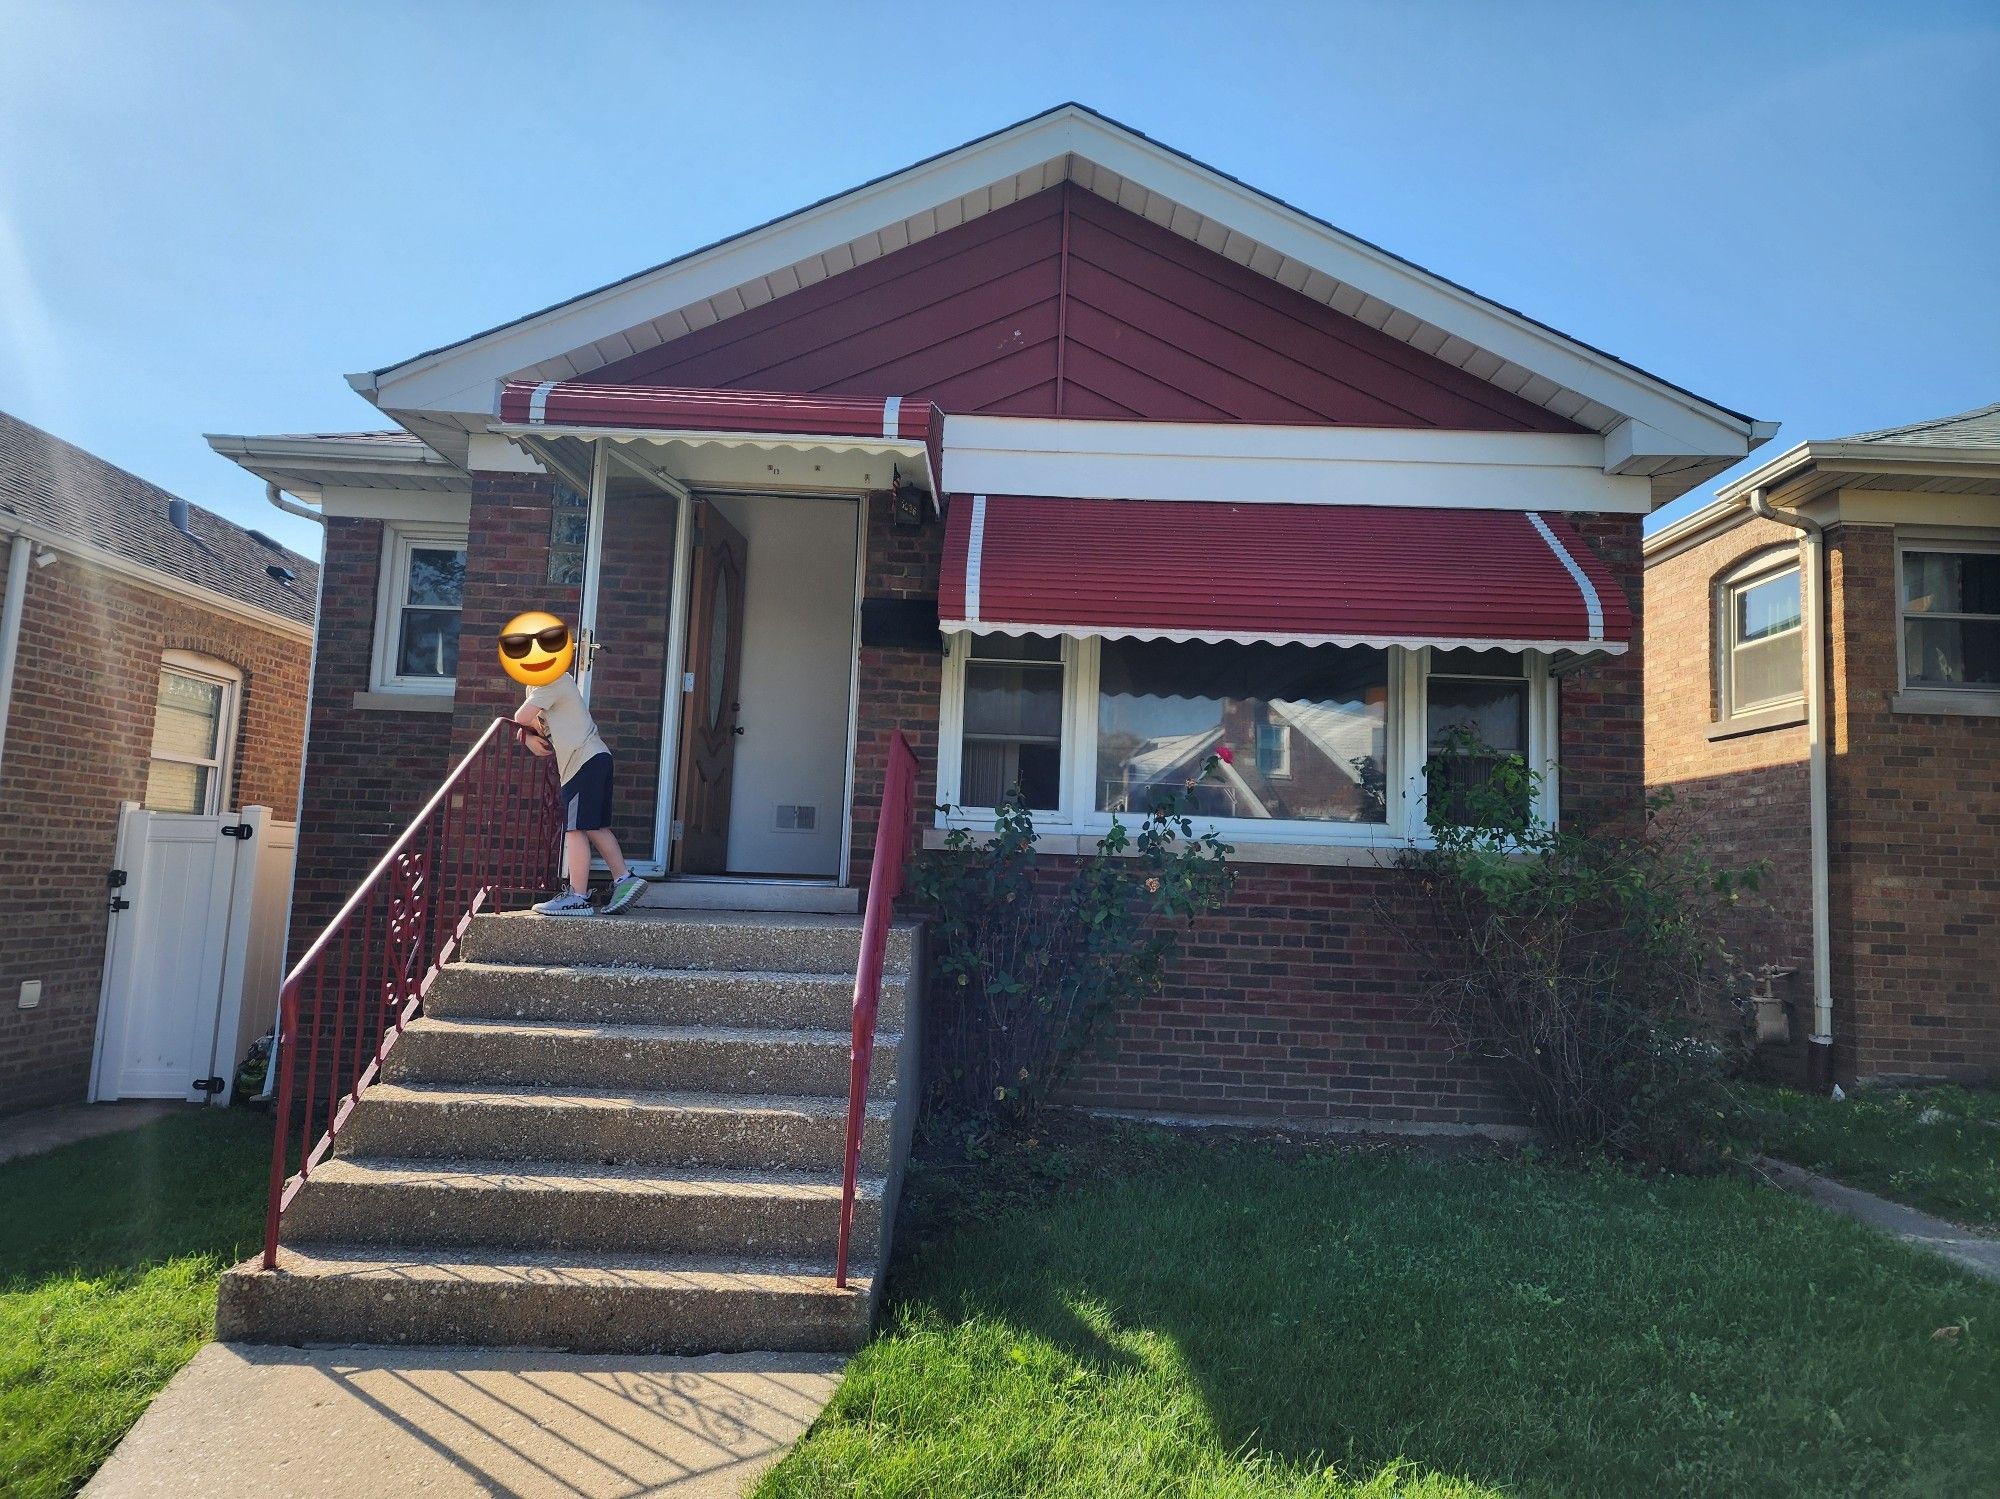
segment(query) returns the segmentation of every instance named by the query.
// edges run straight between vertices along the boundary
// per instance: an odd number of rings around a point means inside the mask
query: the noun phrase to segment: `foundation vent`
[[[809,804],[777,804],[774,825],[777,831],[811,832],[816,829],[817,817],[816,806]]]

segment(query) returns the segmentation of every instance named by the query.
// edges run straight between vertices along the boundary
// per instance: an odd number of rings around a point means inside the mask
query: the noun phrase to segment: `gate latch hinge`
[[[120,869],[110,869],[106,876],[107,887],[114,892],[125,887],[129,878],[127,871]],[[114,913],[131,908],[131,901],[113,894],[108,901],[108,909]]]
[[[252,824],[246,822],[233,825],[224,825],[220,830],[223,836],[237,839],[248,840],[254,835],[254,828]]]
[[[225,1080],[218,1075],[193,1080],[191,1087],[195,1091],[210,1095],[219,1094],[225,1090]]]

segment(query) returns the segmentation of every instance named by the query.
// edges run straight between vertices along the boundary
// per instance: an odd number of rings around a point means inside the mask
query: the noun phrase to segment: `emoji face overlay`
[[[535,687],[551,683],[567,671],[572,663],[575,651],[574,638],[567,624],[552,614],[540,611],[530,611],[518,615],[505,626],[499,637],[499,659],[509,677],[526,686]]]

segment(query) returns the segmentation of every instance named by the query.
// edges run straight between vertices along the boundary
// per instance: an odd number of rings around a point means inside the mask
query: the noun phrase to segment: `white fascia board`
[[[459,467],[413,439],[408,444],[314,438],[280,438],[211,434],[204,438],[213,451],[256,476],[311,504],[320,488],[340,485],[343,479],[365,474],[369,482],[394,490],[396,479],[422,480],[434,484],[465,480]]]
[[[469,525],[471,502],[470,492],[452,492],[342,487],[325,487],[320,492],[317,502],[322,514],[330,518],[347,518],[440,523],[448,525]]]
[[[1063,156],[1077,154],[1366,294],[1643,423],[1678,442],[1677,454],[1738,459],[1750,449],[1755,424],[1669,386],[1165,149],[1076,109],[1062,109],[797,214],[750,234],[460,345],[372,374],[349,375],[350,385],[382,409],[490,412],[493,381],[807,259]]]
[[[493,382],[549,358],[623,332],[660,315],[771,274],[1068,153],[1070,115],[1059,113],[1034,120],[967,150],[942,157],[783,220],[771,226],[458,346],[370,375],[349,375],[349,383],[381,408],[421,408],[491,413]]]
[[[1603,472],[1603,440],[1592,434],[1446,432],[1417,429],[1100,421],[948,415],[944,435],[944,468],[953,493],[1024,494],[1087,498],[1511,509],[1646,514],[1651,507],[1649,482],[1642,476],[1613,476]]]
[[[1748,451],[1752,422],[1677,390],[1394,257],[1140,139],[1082,119],[1091,139],[1078,139],[1072,149],[1104,167],[1171,198],[1353,288],[1676,439],[1683,455],[1740,458]]]

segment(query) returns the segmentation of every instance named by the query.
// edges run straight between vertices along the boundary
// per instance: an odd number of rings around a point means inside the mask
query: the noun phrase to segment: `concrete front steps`
[[[844,1351],[867,1337],[916,1102],[914,1002],[922,952],[915,924],[898,924],[888,942],[846,1291],[832,1284],[846,1124],[847,1056],[858,919],[817,913],[639,910],[614,918],[554,920],[523,914],[477,918],[460,961],[447,968],[335,1144],[284,1217],[278,1271],[247,1262],[222,1277],[217,1336],[248,1342],[529,1346],[605,1352]]]

